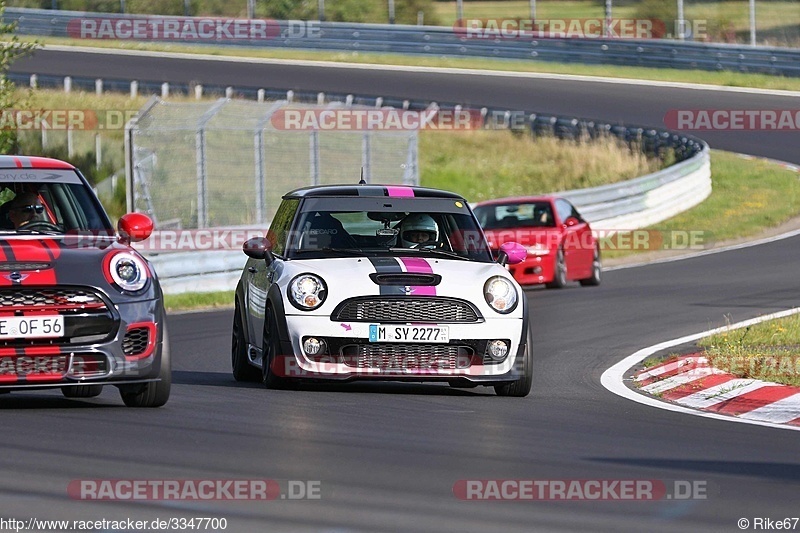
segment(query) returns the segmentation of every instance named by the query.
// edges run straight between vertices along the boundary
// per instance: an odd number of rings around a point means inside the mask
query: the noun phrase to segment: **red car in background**
[[[588,222],[583,219],[575,207],[568,200],[558,197],[543,196],[539,197],[520,197],[495,199],[478,203],[474,207],[474,212],[483,228],[492,250],[496,251],[504,242],[515,241],[527,248],[527,256],[524,262],[508,267],[514,278],[522,285],[544,284],[549,288],[561,288],[569,281],[578,281],[585,286],[599,285],[602,271],[599,247]]]

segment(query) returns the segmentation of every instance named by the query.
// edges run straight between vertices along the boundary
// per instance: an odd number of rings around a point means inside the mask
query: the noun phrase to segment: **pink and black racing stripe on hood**
[[[435,274],[430,264],[426,259],[417,257],[369,257],[370,261],[377,272],[370,276],[379,286],[381,295],[436,296],[436,287],[442,278]]]

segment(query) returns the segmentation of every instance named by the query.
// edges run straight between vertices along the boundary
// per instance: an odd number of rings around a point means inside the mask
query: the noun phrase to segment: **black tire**
[[[596,286],[600,285],[602,273],[602,264],[601,264],[599,248],[597,246],[594,251],[592,266],[592,276],[588,278],[579,281],[582,286]]]
[[[515,397],[524,397],[528,395],[532,387],[533,375],[532,347],[533,343],[531,328],[528,325],[528,331],[522,364],[523,364],[522,375],[520,378],[514,381],[494,386],[497,396]]]
[[[289,380],[283,377],[276,375],[272,370],[272,364],[276,357],[281,351],[277,324],[275,314],[271,306],[266,308],[264,328],[265,333],[262,345],[263,352],[261,382],[269,389],[286,389],[289,385]]]
[[[95,397],[101,394],[103,389],[103,385],[76,385],[78,386],[61,387],[61,391],[64,397],[69,398],[90,398]]]
[[[545,285],[550,289],[559,289],[564,287],[567,282],[567,271],[565,262],[563,249],[559,248],[558,250],[554,267],[554,273],[553,280]]]
[[[235,306],[234,318],[232,329],[231,363],[233,376],[236,381],[243,382],[259,382],[261,378],[260,370],[249,363],[247,352],[247,345],[244,333],[244,329],[239,304],[237,299]]]
[[[129,407],[160,407],[167,403],[170,394],[171,384],[171,363],[168,336],[166,325],[164,325],[164,330],[162,339],[160,368],[158,376],[159,381],[151,382],[143,384],[127,385],[119,386],[120,394],[125,405]]]

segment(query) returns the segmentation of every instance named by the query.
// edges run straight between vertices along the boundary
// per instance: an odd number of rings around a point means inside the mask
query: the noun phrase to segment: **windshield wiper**
[[[51,230],[45,230],[29,229],[19,228],[14,231],[17,233],[35,234],[40,235],[63,235],[64,233],[63,231]]]
[[[336,253],[348,256],[362,256],[366,254],[363,250],[356,248],[343,248],[323,247],[325,248],[311,249],[298,249],[292,250],[292,253],[302,254],[309,253]]]
[[[449,258],[470,261],[471,259],[458,254],[456,252],[441,250],[430,248],[408,248],[394,247],[387,250],[394,253],[427,253],[444,256]]]

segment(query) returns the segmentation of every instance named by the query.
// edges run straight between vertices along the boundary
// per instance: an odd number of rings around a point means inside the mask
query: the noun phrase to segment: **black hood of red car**
[[[151,265],[142,257],[149,269],[148,276],[151,280],[143,290],[135,294],[125,293],[110,283],[106,274],[106,259],[108,255],[124,251],[140,255],[129,246],[109,237],[88,239],[65,236],[16,236],[0,237],[0,287],[11,287],[86,286],[96,288],[108,295],[113,302],[121,302],[159,296],[160,290]]]

